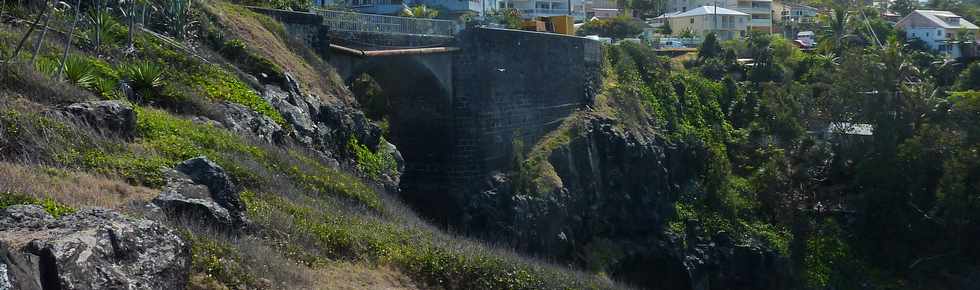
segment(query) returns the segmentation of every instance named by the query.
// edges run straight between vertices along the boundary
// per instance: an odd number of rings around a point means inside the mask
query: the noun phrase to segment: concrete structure
[[[773,23],[772,18],[773,0],[719,0],[715,1],[711,0],[666,0],[667,8],[667,13],[674,12],[683,12],[703,6],[716,6],[734,10],[751,15],[750,21],[748,24],[749,29],[758,31],[771,32]]]
[[[961,51],[963,47],[971,47],[975,49],[978,33],[978,26],[963,19],[959,16],[947,11],[923,10],[915,10],[897,23],[895,27],[906,32],[907,39],[919,39],[923,41],[933,50],[951,57],[959,57],[968,52]]]
[[[512,8],[519,10],[524,18],[529,19],[537,17],[542,17],[564,15],[572,15],[578,21],[584,21],[586,18],[585,0],[497,0],[497,9]]]
[[[696,35],[703,37],[710,33],[714,32],[719,39],[724,40],[728,40],[738,38],[745,36],[750,22],[750,15],[745,13],[725,8],[710,6],[702,6],[691,10],[666,16],[664,21],[669,22],[673,35],[680,35],[690,31]]]
[[[534,144],[545,134],[556,128],[564,118],[592,103],[599,89],[602,54],[601,43],[581,37],[503,29],[469,28],[455,35],[447,48],[430,48],[372,51],[365,51],[337,46],[344,36],[331,33],[321,15],[264,9],[254,9],[281,20],[289,33],[306,41],[334,66],[338,75],[349,83],[362,74],[368,74],[378,83],[391,108],[388,114],[392,142],[397,145],[407,164],[400,186],[404,198],[427,213],[445,213],[431,218],[440,223],[462,215],[461,206],[489,173],[512,169],[515,143]]]

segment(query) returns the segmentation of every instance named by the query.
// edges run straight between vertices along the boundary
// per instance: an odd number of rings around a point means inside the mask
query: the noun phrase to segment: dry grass
[[[28,166],[4,162],[0,162],[0,188],[8,192],[21,193],[38,198],[50,198],[72,207],[101,207],[119,209],[123,209],[131,204],[147,202],[158,194],[158,191],[146,187],[129,185],[125,181],[113,179],[81,172],[69,171],[52,167]]]
[[[235,6],[226,2],[215,1],[205,5],[205,9],[210,13],[216,16],[218,22],[238,38],[242,39],[253,51],[289,72],[297,79],[303,89],[320,97],[324,100],[330,102],[340,101],[346,104],[353,104],[353,98],[341,84],[336,83],[338,78],[333,70],[313,66],[296,52],[306,47],[297,48],[279,38],[276,34],[265,27],[256,17],[264,17],[244,8]]]
[[[415,289],[421,289],[410,278],[400,271],[390,266],[378,266],[355,262],[340,261],[336,262],[332,262],[318,269],[314,272],[316,280],[314,282],[315,289],[349,290],[368,289],[380,289],[391,290],[402,289],[406,290]]]

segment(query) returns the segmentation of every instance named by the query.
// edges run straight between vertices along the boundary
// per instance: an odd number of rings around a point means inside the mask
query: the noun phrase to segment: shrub
[[[120,70],[124,79],[138,96],[144,100],[151,100],[160,94],[165,84],[164,79],[164,68],[156,63],[143,61],[135,63],[126,64]]]
[[[6,192],[0,192],[0,209],[2,209],[13,205],[30,204],[41,206],[44,210],[56,218],[69,214],[74,213],[74,209],[59,203],[49,198],[41,199],[37,199],[30,196],[18,193]]]
[[[379,148],[377,152],[373,152],[364,145],[359,142],[355,137],[351,136],[348,141],[348,146],[351,151],[354,152],[357,163],[358,170],[366,174],[371,178],[378,181],[384,175],[391,174],[397,171],[397,165],[392,153],[383,147]],[[382,139],[382,144],[385,142]]]
[[[592,35],[598,35],[602,37],[607,37],[619,39],[635,37],[643,32],[643,28],[646,26],[643,22],[627,16],[619,16],[611,19],[598,19],[587,22],[579,28],[576,34],[581,36]]]

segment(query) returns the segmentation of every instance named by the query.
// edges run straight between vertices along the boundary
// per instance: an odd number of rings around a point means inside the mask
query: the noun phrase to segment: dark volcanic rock
[[[614,119],[590,115],[574,124],[568,142],[554,147],[541,162],[540,171],[490,175],[484,187],[466,200],[463,220],[471,232],[508,240],[516,247],[539,255],[578,262],[588,267],[600,265],[616,277],[637,285],[657,289],[782,289],[788,262],[773,250],[758,243],[734,242],[729,235],[705,232],[692,223],[693,228],[679,236],[667,230],[667,224],[676,212],[674,207],[682,192],[698,192],[697,178],[705,151],[696,144],[671,143],[652,133],[628,128]]]
[[[265,86],[262,96],[266,100],[283,115],[284,119],[296,130],[296,140],[324,153],[330,157],[337,159],[344,157],[335,154],[345,151],[345,147],[349,138],[353,136],[373,150],[379,149],[381,135],[381,130],[370,121],[362,112],[351,106],[343,103],[325,101],[316,95],[302,93],[293,78],[286,73],[287,89],[272,85]]]
[[[242,229],[249,224],[248,220],[245,214],[245,207],[240,198],[238,189],[221,167],[204,157],[197,157],[183,162],[176,167],[176,171],[168,171],[168,183],[159,196],[154,199],[153,203],[172,216],[203,219],[204,223],[226,230]]]
[[[45,213],[40,207],[31,205],[18,205],[9,207],[0,212],[0,263],[0,288],[11,289],[182,289],[186,286],[190,263],[190,247],[177,233],[154,221],[129,218],[106,209],[85,209],[56,220]]]
[[[108,101],[97,101],[78,103],[72,104],[66,107],[60,114],[78,122],[89,126],[100,133],[108,135],[113,134],[125,137],[132,137],[134,133],[136,125],[136,115],[132,106],[125,102],[116,100],[110,100]]]
[[[281,126],[269,117],[241,105],[227,102],[222,102],[216,106],[216,109],[221,112],[222,117],[219,122],[233,132],[250,135],[269,143],[280,144],[284,142],[285,133]]]

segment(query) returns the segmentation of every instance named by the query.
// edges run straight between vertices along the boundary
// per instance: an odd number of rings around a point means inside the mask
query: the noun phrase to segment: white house
[[[673,35],[680,35],[687,31],[690,31],[702,37],[712,32],[716,32],[717,37],[722,40],[727,40],[742,37],[746,35],[751,18],[750,14],[745,13],[726,8],[711,6],[702,6],[680,13],[669,13],[661,16],[665,22],[669,22]]]
[[[963,55],[959,43],[964,42],[973,44],[977,42],[978,26],[963,19],[959,16],[951,12],[946,11],[924,10],[916,10],[911,13],[899,21],[896,25],[897,28],[904,30],[908,39],[916,38],[925,42],[929,48],[938,52],[943,53],[955,58]],[[966,39],[957,39],[962,35],[966,35]]]
[[[773,0],[664,0],[666,3],[667,13],[674,12],[685,12],[703,6],[717,6],[723,8],[730,9],[745,13],[750,15],[750,21],[748,24],[749,29],[758,31],[769,32],[772,30],[773,21],[772,17],[773,13]]]

